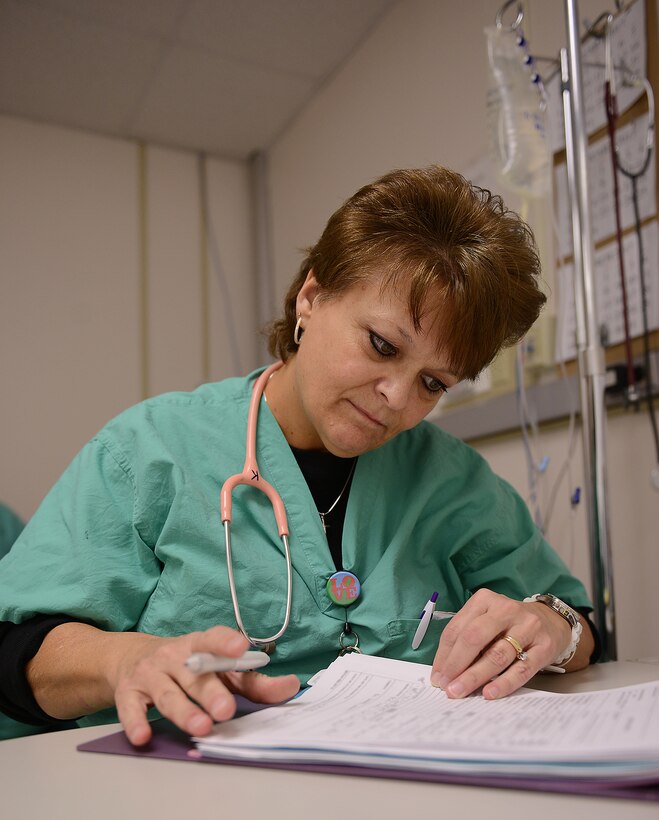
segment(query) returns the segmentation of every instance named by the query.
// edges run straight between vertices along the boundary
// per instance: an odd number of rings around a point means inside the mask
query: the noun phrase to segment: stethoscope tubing
[[[286,559],[287,579],[287,592],[284,622],[279,630],[271,636],[262,638],[251,636],[248,632],[242,620],[233,570],[230,534],[230,525],[228,521],[224,523],[228,578],[233,607],[237,625],[241,632],[253,646],[262,646],[277,641],[285,632],[289,624],[292,606],[292,564],[288,536],[282,535]]]
[[[263,646],[276,641],[283,635],[289,624],[292,606],[292,563],[289,542],[289,529],[283,500],[274,487],[261,476],[256,457],[257,422],[261,399],[267,383],[272,374],[282,366],[283,362],[278,361],[266,369],[259,377],[254,385],[248,413],[245,461],[243,471],[228,478],[222,486],[220,494],[220,506],[222,522],[224,527],[228,579],[236,623],[241,632],[253,646]],[[280,629],[272,636],[261,638],[251,636],[245,627],[241,615],[233,569],[230,529],[232,514],[232,491],[239,485],[251,486],[263,492],[271,502],[280,537],[283,542],[286,561],[287,583],[287,591],[284,621]]]

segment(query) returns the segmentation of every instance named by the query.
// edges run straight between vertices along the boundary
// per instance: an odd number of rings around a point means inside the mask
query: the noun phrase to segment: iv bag
[[[547,194],[550,186],[550,154],[546,127],[545,104],[537,85],[532,82],[532,73],[524,63],[524,53],[517,42],[517,33],[513,30],[496,27],[486,27],[485,32],[487,39],[489,66],[489,83],[487,99],[487,111],[490,134],[498,172],[503,184],[525,195],[540,196]]]

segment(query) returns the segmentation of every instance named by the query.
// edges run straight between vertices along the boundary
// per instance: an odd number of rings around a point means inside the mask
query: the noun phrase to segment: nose
[[[411,380],[403,374],[393,372],[383,377],[378,381],[377,388],[378,392],[385,401],[390,410],[401,412],[406,408],[410,398],[412,387]]]

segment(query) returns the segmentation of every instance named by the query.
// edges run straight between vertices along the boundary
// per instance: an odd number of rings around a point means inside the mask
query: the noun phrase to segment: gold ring
[[[524,661],[528,660],[528,655],[524,650],[521,644],[513,636],[507,635],[503,637],[515,650],[517,660]]]

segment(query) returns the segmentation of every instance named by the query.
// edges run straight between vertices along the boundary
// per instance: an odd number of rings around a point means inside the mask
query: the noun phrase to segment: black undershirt
[[[25,667],[38,651],[47,633],[58,625],[79,620],[63,615],[38,615],[18,625],[8,622],[0,623],[0,710],[15,720],[50,729],[71,727],[72,722],[56,720],[45,713],[38,705],[26,680]],[[340,494],[340,499],[331,512],[326,515],[326,535],[331,555],[336,569],[342,569],[342,535],[352,477],[351,472],[355,459],[344,459],[322,451],[309,451],[290,448],[308,485],[317,510],[324,512],[330,509]],[[589,610],[579,608],[579,612],[588,619],[595,639],[595,650],[591,658],[591,664],[599,658],[601,650],[600,640],[596,629],[589,617]]]
[[[342,553],[342,534],[352,477],[351,472],[355,464],[355,459],[340,458],[328,452],[303,450],[290,447],[309,488],[317,510],[326,514],[341,493],[340,498],[330,513],[325,515],[326,536],[336,570],[341,569],[343,564]]]

